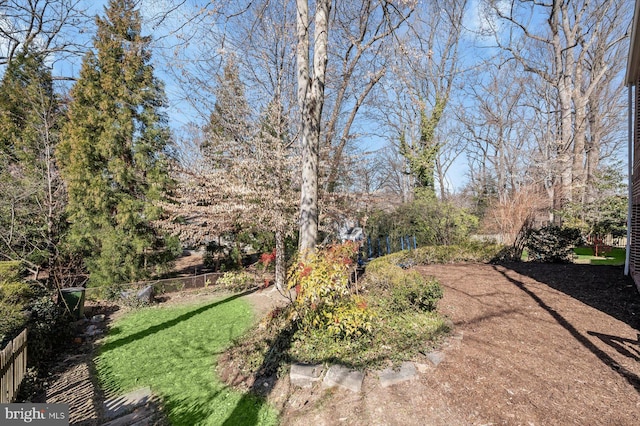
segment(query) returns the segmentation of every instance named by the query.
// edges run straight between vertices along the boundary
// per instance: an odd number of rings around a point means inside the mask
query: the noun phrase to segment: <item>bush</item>
[[[537,230],[533,229],[528,232],[526,246],[528,249],[529,259],[536,262],[555,263],[565,263],[570,261],[573,253],[573,247],[583,244],[580,230],[575,228],[564,228],[554,225],[549,225]]]
[[[37,284],[31,285],[21,281],[20,262],[0,262],[0,348],[4,347],[8,342],[14,338],[26,327],[28,335],[27,345],[29,370],[20,391],[21,400],[30,399],[33,393],[41,390],[42,380],[38,379],[38,373],[45,373],[48,368],[43,368],[45,363],[52,360],[55,354],[61,351],[70,338],[72,332],[69,326],[70,316],[66,315],[65,310],[53,301],[53,294]]]
[[[404,272],[402,279],[393,286],[391,290],[393,304],[393,308],[400,311],[407,311],[411,310],[422,311],[435,311],[438,302],[443,296],[442,288],[437,280],[433,277],[426,280],[421,274],[416,271]]]
[[[366,268],[366,273],[365,277],[367,285],[371,285],[373,287],[385,290],[390,290],[397,282],[401,281],[404,274],[404,270],[401,267],[389,262],[383,258],[379,258],[369,263]]]
[[[254,329],[241,339],[230,355],[246,375],[252,374],[259,377],[279,372],[293,361],[308,363],[337,363],[354,368],[385,368],[389,362],[397,363],[419,357],[434,346],[438,337],[449,331],[449,325],[435,310],[437,302],[442,296],[442,289],[435,279],[421,276],[417,271],[407,271],[384,257],[371,262],[367,267],[364,279],[359,282],[357,294],[349,278],[354,269],[357,246],[350,243],[317,250],[314,254],[299,258],[289,272],[289,288],[298,287],[298,297],[291,305],[275,309]]]
[[[374,240],[379,238],[383,240],[388,236],[392,242],[398,241],[400,237],[409,236],[415,236],[418,245],[450,245],[462,243],[478,226],[478,218],[462,208],[456,206],[451,203],[439,200],[431,193],[421,193],[416,194],[415,200],[400,206],[395,210],[391,212],[381,210],[373,213],[367,222],[367,234]]]
[[[393,264],[381,262],[372,262],[373,268],[367,267],[366,278],[366,285],[369,291],[373,292],[381,304],[388,304],[387,308],[395,312],[418,311],[429,312],[435,310],[438,302],[443,296],[442,288],[435,278],[426,278],[417,271],[407,271]]]
[[[491,263],[512,262],[517,262],[521,261],[522,257],[522,251],[516,247],[512,246],[505,246],[491,259]]]
[[[333,304],[321,304],[311,308],[303,310],[305,316],[301,318],[302,332],[311,332],[314,330],[320,330],[337,339],[350,339],[360,337],[372,331],[372,321],[374,317],[370,310],[367,309],[366,302],[360,298],[346,299]]]
[[[17,336],[24,327],[28,329],[28,356],[29,365],[38,368],[42,363],[51,359],[53,354],[59,351],[65,343],[71,336],[71,331],[68,325],[71,319],[66,313],[64,308],[55,303],[51,293],[39,287],[32,287],[25,283],[12,283],[2,282],[0,286],[0,347],[4,346],[9,341]]]
[[[2,269],[0,279],[0,347],[4,346],[7,342],[15,337],[22,329],[26,324],[28,318],[26,309],[33,294],[31,287],[27,284],[19,281],[18,262],[2,262]]]
[[[28,339],[29,361],[30,365],[38,366],[43,363],[51,360],[53,354],[60,351],[64,346],[64,342],[67,342],[72,336],[72,331],[69,325],[72,318],[66,312],[64,308],[53,301],[51,294],[43,292],[33,300],[31,308],[31,315],[27,326],[29,335]]]
[[[456,263],[475,262],[486,263],[490,262],[505,246],[498,244],[490,244],[482,242],[466,242],[458,245],[448,246],[430,246],[420,247],[415,250],[407,250],[391,254],[371,261],[367,266],[367,272],[371,271],[379,263],[394,264],[404,268],[418,265]]]
[[[22,266],[21,262],[17,261],[0,261],[0,282],[5,281],[12,282],[19,281],[22,274]]]
[[[216,281],[216,284],[222,285],[227,289],[233,291],[242,291],[247,290],[255,286],[255,279],[252,275],[248,273],[243,271],[237,272],[226,272],[225,274]]]
[[[363,299],[356,297],[351,293],[350,278],[352,266],[355,262],[358,248],[356,244],[348,242],[343,244],[331,246],[325,249],[319,249],[314,253],[302,257],[292,269],[290,275],[289,288],[296,288],[297,293],[295,308],[298,313],[299,328],[303,333],[312,334],[318,332],[327,334],[336,339],[351,339],[360,337],[371,331],[373,316]]]
[[[0,302],[0,348],[5,346],[7,342],[14,338],[23,328],[26,322],[26,317],[25,313],[20,306],[13,305]]]

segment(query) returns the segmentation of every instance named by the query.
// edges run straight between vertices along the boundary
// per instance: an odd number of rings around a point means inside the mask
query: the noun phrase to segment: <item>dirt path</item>
[[[509,268],[491,265],[435,265],[418,268],[424,274],[436,276],[444,287],[445,295],[438,308],[454,322],[456,332],[463,335],[462,341],[444,349],[445,360],[436,367],[432,367],[411,382],[383,389],[372,373],[366,376],[362,394],[356,395],[343,391],[293,391],[285,407],[284,424],[293,425],[563,425],[639,425],[640,418],[640,298],[630,280],[623,278],[621,268],[578,265],[549,265],[519,264]]]

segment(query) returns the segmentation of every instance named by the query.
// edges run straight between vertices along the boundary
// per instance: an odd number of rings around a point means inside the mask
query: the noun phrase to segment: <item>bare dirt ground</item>
[[[422,373],[412,381],[386,388],[381,387],[375,372],[367,372],[361,394],[339,389],[324,389],[319,385],[310,389],[291,388],[287,376],[278,380],[269,393],[269,400],[282,411],[282,425],[635,425],[640,424],[640,296],[629,278],[624,277],[620,267],[580,265],[547,265],[524,263],[507,266],[474,264],[458,265],[430,265],[417,268],[424,274],[435,276],[445,289],[438,309],[454,323],[453,335],[462,336],[462,340],[451,339],[443,345],[444,361],[437,366],[425,364]],[[247,296],[260,316],[281,301],[270,288]],[[167,303],[179,303],[204,296],[195,291],[171,296]],[[99,424],[94,416],[80,416],[74,424]],[[61,401],[76,394],[72,386],[60,394]],[[94,397],[97,405],[100,399],[99,391]]]
[[[444,288],[444,297],[438,308],[454,322],[456,332],[464,336],[459,343],[446,345],[443,349],[445,360],[436,367],[431,366],[413,381],[387,388],[381,388],[375,374],[367,373],[360,395],[340,390],[298,390],[276,386],[271,397],[277,400],[284,397],[283,425],[640,425],[640,297],[630,279],[624,277],[620,267],[577,265],[545,265],[524,263],[508,267],[493,265],[434,265],[417,268],[423,273],[437,277]]]

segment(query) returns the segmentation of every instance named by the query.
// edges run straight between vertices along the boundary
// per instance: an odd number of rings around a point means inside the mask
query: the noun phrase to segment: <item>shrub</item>
[[[26,316],[22,309],[18,306],[0,302],[0,347],[4,347],[6,343],[15,337],[24,326],[26,321]]]
[[[370,331],[373,315],[368,309],[363,299],[351,295],[350,277],[358,249],[357,245],[351,242],[342,244],[331,246],[325,249],[319,249],[314,253],[302,257],[292,269],[290,275],[289,288],[296,288],[297,292],[295,307],[298,313],[299,328],[302,332],[310,334],[317,332],[325,333],[336,339],[346,339],[357,338]]]
[[[393,285],[401,280],[404,273],[403,269],[395,264],[390,263],[383,258],[379,258],[369,263],[367,266],[365,275],[367,284],[380,289],[390,290],[393,286]]]
[[[512,246],[504,246],[491,260],[492,263],[511,262],[517,262],[521,260],[522,256],[522,250],[520,250],[516,247]]]
[[[393,264],[378,261],[370,264],[373,268],[367,268],[366,283],[370,291],[377,294],[377,299],[383,304],[388,304],[387,308],[396,312],[415,311],[434,311],[443,294],[441,286],[435,278],[426,278],[417,271],[407,271]]]
[[[416,310],[419,311],[435,311],[438,302],[443,296],[442,288],[437,280],[432,277],[426,280],[418,271],[403,271],[402,279],[395,283],[391,290],[393,304],[393,308],[400,311]]]
[[[26,324],[27,318],[26,308],[33,294],[31,287],[28,284],[18,281],[19,274],[17,268],[19,264],[15,262],[3,262],[4,264],[0,279],[0,346],[4,346],[7,342],[16,336]]]
[[[8,341],[14,338],[23,328],[28,327],[28,336],[29,365],[38,367],[41,363],[52,358],[52,354],[59,350],[71,335],[68,325],[70,318],[62,307],[55,303],[51,293],[39,287],[32,287],[24,282],[0,282],[0,347],[5,345]]]
[[[450,330],[447,321],[434,310],[443,293],[440,286],[433,278],[423,277],[416,271],[407,271],[383,257],[368,263],[364,279],[360,281],[358,294],[349,279],[354,269],[357,246],[350,243],[319,250],[298,260],[289,271],[289,288],[298,287],[298,295],[294,303],[273,311],[234,348],[231,356],[244,373],[259,376],[279,372],[293,361],[308,363],[337,363],[354,368],[385,368],[390,361],[396,363],[420,356],[433,347],[438,337]]]
[[[580,230],[573,228],[564,228],[554,225],[550,225],[536,230],[534,229],[530,230],[527,236],[526,246],[528,249],[529,259],[537,262],[560,263],[569,262],[575,246],[583,244]]]
[[[4,281],[13,282],[20,280],[22,266],[21,262],[17,261],[0,261],[0,282]]]
[[[37,366],[51,359],[53,354],[60,351],[64,343],[68,341],[72,336],[72,331],[70,326],[71,316],[67,314],[64,308],[54,302],[50,294],[43,292],[33,300],[31,307],[31,315],[28,324],[28,330],[29,336],[28,340],[29,360],[29,364]]]
[[[389,236],[392,241],[397,241],[399,237],[410,235],[415,236],[419,245],[428,245],[457,244],[463,241],[477,228],[478,218],[465,210],[451,203],[439,200],[432,193],[419,191],[412,202],[403,204],[391,212],[381,210],[373,213],[367,223],[367,232],[374,239]]]
[[[241,291],[249,289],[255,287],[255,278],[250,274],[244,271],[236,272],[231,271],[226,273],[216,281],[216,284],[219,284],[232,291]]]
[[[275,269],[273,267],[275,263],[276,257],[276,250],[275,248],[270,252],[261,254],[259,262],[261,263],[263,271],[271,270]]]
[[[395,253],[373,260],[367,267],[367,272],[371,271],[372,266],[374,269],[378,263],[391,263],[399,266],[405,268],[417,265],[454,263],[475,262],[486,263],[491,261],[505,246],[498,244],[491,244],[473,241],[451,246],[428,246],[420,247],[415,250],[407,250]]]

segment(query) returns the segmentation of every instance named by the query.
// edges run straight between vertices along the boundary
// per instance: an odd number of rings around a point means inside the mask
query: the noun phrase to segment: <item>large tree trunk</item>
[[[313,75],[309,74],[309,23],[308,0],[297,0],[297,34],[298,38],[297,55],[298,83],[298,100],[301,117],[302,177],[301,190],[299,237],[299,249],[304,252],[314,250],[318,234],[318,174],[320,127],[324,98],[325,76],[327,62],[328,22],[330,7],[330,0],[317,0],[316,7],[313,58]]]

